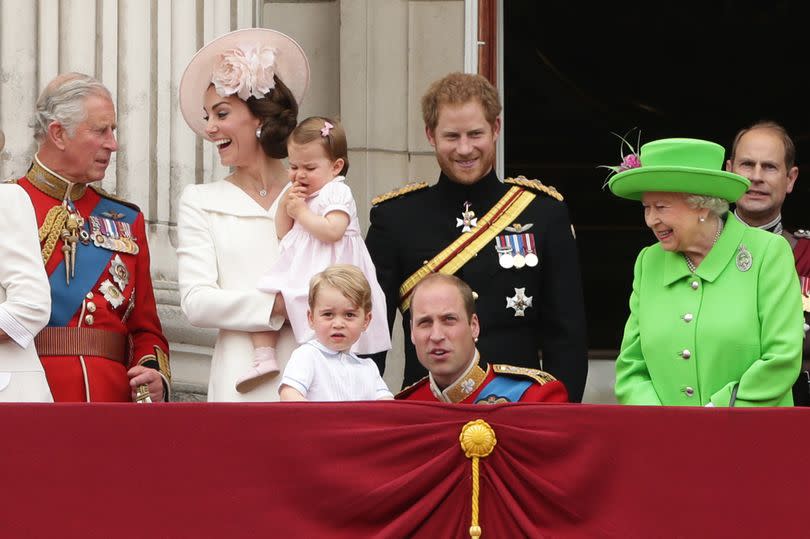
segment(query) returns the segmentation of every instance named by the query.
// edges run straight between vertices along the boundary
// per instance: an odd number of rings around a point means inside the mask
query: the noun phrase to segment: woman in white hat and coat
[[[791,249],[783,237],[749,227],[728,212],[729,203],[737,200],[749,186],[747,178],[722,170],[724,149],[715,143],[693,139],[663,139],[643,145],[639,157],[626,158],[618,174],[612,177],[608,185],[615,195],[642,202],[645,221],[658,242],[640,251],[635,264],[629,316],[616,365],[615,392],[620,403],[644,405],[727,406],[792,406],[791,390],[801,364],[803,314]]]
[[[180,84],[180,107],[186,122],[201,137],[216,145],[222,164],[231,167],[231,174],[221,182],[187,185],[180,198],[178,218],[178,259],[181,308],[193,326],[219,329],[212,360],[208,392],[208,401],[278,401],[278,378],[259,377],[254,385],[235,385],[254,355],[249,333],[281,329],[275,356],[282,371],[296,343],[288,324],[283,327],[285,312],[281,295],[262,292],[255,285],[279,254],[274,220],[281,193],[287,188],[289,179],[283,161],[287,154],[287,138],[296,125],[299,105],[309,85],[309,68],[307,58],[300,46],[290,36],[268,29],[243,29],[221,36],[200,49],[188,64]]]
[[[53,402],[46,376],[36,351],[33,339],[49,320],[51,304],[50,288],[39,247],[36,218],[29,198],[23,189],[13,183],[0,183],[0,230],[2,234],[0,241],[0,402]],[[0,130],[0,150],[3,149],[5,138]]]

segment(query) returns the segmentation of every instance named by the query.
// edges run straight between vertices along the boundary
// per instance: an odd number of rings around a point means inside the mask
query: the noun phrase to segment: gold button
[[[92,302],[87,301],[86,308],[88,312],[93,313],[96,311],[96,305]]]
[[[87,315],[86,315],[84,319],[86,324],[89,325],[93,325],[94,321],[94,319],[93,315],[89,314]]]
[[[88,292],[86,295],[86,299],[93,299],[93,297],[94,297],[92,292]]]

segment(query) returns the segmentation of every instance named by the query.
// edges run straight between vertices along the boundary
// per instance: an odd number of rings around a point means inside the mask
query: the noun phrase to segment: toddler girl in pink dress
[[[362,237],[355,202],[344,176],[349,167],[345,131],[337,121],[321,117],[310,117],[299,124],[288,138],[289,174],[292,185],[283,195],[276,214],[276,228],[282,252],[274,265],[258,284],[259,290],[282,294],[288,318],[298,343],[305,343],[315,336],[307,321],[308,289],[311,277],[334,264],[349,264],[359,267],[372,287],[372,317],[367,329],[350,350],[357,354],[369,354],[391,349],[391,343],[386,314],[386,299],[376,279],[376,272]],[[277,375],[279,370],[275,357],[276,332],[252,333],[254,349],[253,363],[237,382],[237,390],[241,391],[264,378]]]

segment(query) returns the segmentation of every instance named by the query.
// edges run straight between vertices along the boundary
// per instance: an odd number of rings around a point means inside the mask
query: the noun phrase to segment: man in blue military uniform
[[[410,338],[409,303],[413,288],[424,276],[437,272],[457,275],[473,288],[482,328],[478,347],[484,359],[508,356],[509,362],[519,367],[538,368],[540,352],[543,367],[566,385],[571,401],[581,401],[587,374],[587,352],[584,309],[577,250],[567,208],[556,189],[521,177],[501,182],[494,171],[495,147],[499,133],[501,105],[496,89],[482,76],[454,73],[435,82],[421,100],[427,138],[434,149],[441,173],[436,185],[414,184],[376,198],[370,216],[370,226],[366,240],[388,303],[389,326],[393,325],[396,307],[402,311],[406,345],[405,384],[411,384],[427,373],[419,363]],[[383,371],[384,354],[375,358]]]

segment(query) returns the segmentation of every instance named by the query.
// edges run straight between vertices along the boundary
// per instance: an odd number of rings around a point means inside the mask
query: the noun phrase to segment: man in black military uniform
[[[412,184],[374,199],[366,242],[387,300],[389,325],[393,325],[396,307],[403,311],[406,353],[404,384],[408,385],[425,376],[410,339],[409,312],[410,293],[418,281],[431,272],[454,273],[473,288],[482,329],[477,346],[483,358],[509,358],[510,364],[537,369],[542,351],[542,368],[566,384],[571,402],[581,401],[587,374],[587,351],[584,308],[576,245],[566,206],[556,189],[521,177],[500,182],[494,170],[495,147],[499,132],[501,107],[497,91],[483,76],[453,73],[435,82],[421,100],[426,133],[442,172],[436,185]],[[383,371],[384,353],[375,358]]]
[[[745,176],[751,181],[750,189],[736,202],[735,215],[746,224],[780,234],[787,240],[793,249],[797,272],[800,280],[805,319],[805,337],[803,351],[802,373],[793,388],[794,404],[810,407],[810,343],[807,337],[810,320],[810,231],[802,229],[791,231],[783,227],[781,209],[788,194],[792,192],[800,170],[795,164],[796,154],[795,144],[783,126],[773,121],[762,121],[740,130],[735,137],[729,158],[726,163],[726,170]]]

